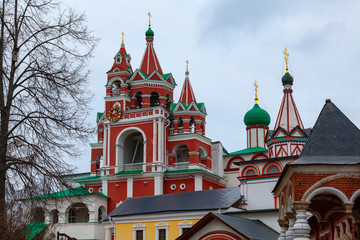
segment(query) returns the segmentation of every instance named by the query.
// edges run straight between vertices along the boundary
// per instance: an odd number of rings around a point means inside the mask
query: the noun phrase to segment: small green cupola
[[[288,84],[292,85],[293,83],[293,78],[288,71],[288,69],[282,78],[282,81],[283,85],[287,85]]]
[[[146,38],[153,38],[154,37],[154,33],[152,29],[149,27],[145,34]]]
[[[258,87],[256,79],[254,84],[255,88],[255,103],[254,107],[247,112],[244,117],[244,122],[247,127],[252,126],[265,126],[267,127],[270,123],[270,115],[263,109],[259,107],[258,102],[257,89]]]
[[[245,115],[244,118],[244,122],[247,127],[252,126],[257,126],[255,125],[264,126],[268,126],[270,123],[270,116],[267,111],[266,111],[263,109],[256,103],[253,108],[248,111]]]

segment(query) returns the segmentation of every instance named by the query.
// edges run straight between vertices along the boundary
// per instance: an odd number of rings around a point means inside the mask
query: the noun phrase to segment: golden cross
[[[288,62],[289,54],[287,50],[287,49],[286,47],[284,51],[283,51],[286,64],[286,70],[288,73]]]
[[[258,102],[258,98],[257,93],[258,85],[256,79],[254,83],[255,89],[255,104],[259,103]]]
[[[124,32],[122,32],[122,43],[124,43]]]
[[[151,26],[151,19],[150,21],[151,16],[150,12],[148,12],[149,20],[149,29]]]
[[[188,73],[188,66],[189,62],[190,61],[186,60],[186,70]]]

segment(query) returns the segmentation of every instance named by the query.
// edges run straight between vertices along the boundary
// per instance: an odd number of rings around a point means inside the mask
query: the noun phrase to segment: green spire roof
[[[255,104],[253,108],[246,113],[244,117],[244,122],[246,126],[253,126],[257,125],[264,126],[268,126],[270,123],[270,116],[266,111],[261,108],[260,108],[258,104]]]
[[[146,38],[153,38],[154,37],[154,33],[152,29],[149,27],[145,34],[146,36]]]
[[[288,84],[292,85],[293,83],[293,78],[290,74],[289,72],[286,72],[284,76],[282,77],[282,81],[283,85]]]

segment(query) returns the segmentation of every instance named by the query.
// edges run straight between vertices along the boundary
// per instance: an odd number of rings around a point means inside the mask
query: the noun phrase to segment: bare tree
[[[83,14],[77,14],[71,9],[63,9],[60,4],[54,0],[3,0],[0,7],[1,16],[0,43],[0,108],[1,114],[0,137],[0,235],[8,230],[6,201],[21,192],[27,197],[47,192],[63,181],[61,175],[71,172],[69,165],[64,161],[64,157],[71,157],[77,154],[75,146],[75,141],[84,141],[92,130],[85,122],[89,106],[90,95],[86,89],[88,77],[87,64],[92,51],[97,41],[91,34],[87,28]]]

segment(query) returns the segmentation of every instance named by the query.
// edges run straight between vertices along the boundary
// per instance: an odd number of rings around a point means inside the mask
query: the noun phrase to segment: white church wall
[[[275,186],[277,181],[277,177],[276,179],[262,180],[261,179],[253,181],[243,182],[241,186],[242,187],[245,194],[245,199],[247,204],[247,210],[271,209],[275,208],[273,193],[272,195],[272,190]]]

